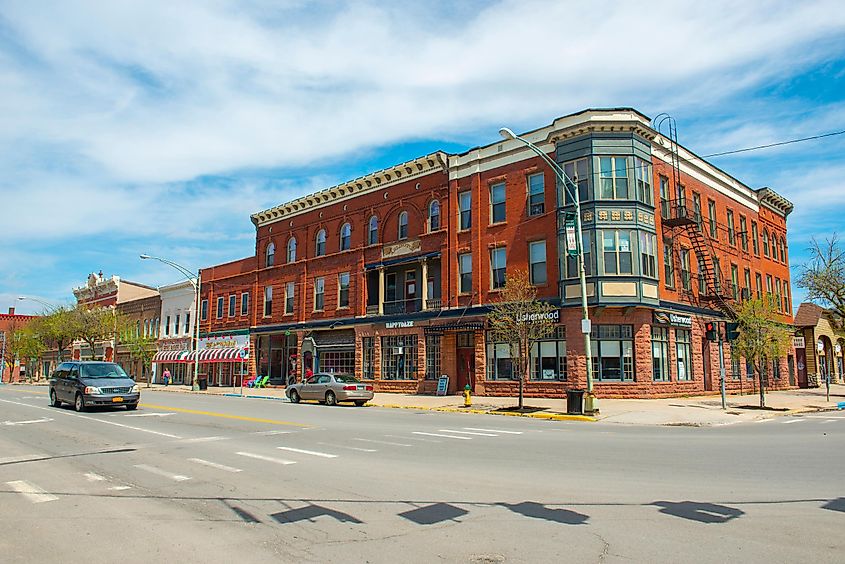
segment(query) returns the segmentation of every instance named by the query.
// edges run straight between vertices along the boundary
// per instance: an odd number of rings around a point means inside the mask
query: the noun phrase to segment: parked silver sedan
[[[292,403],[298,403],[302,400],[316,400],[331,406],[335,405],[341,401],[348,401],[353,402],[358,406],[362,406],[374,397],[372,385],[363,383],[351,375],[341,374],[317,373],[304,382],[290,385],[286,390],[286,394]]]

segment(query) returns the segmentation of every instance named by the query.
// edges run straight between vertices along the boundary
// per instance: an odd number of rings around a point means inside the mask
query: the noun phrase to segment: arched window
[[[440,208],[439,201],[433,200],[429,206],[429,231],[435,231],[440,229]]]
[[[297,244],[296,240],[293,236],[288,242],[287,247],[287,262],[292,263],[296,261],[296,254]]]
[[[376,216],[372,216],[369,221],[368,228],[368,245],[373,245],[378,243],[378,219]]]
[[[317,234],[316,239],[316,256],[321,256],[325,255],[326,249],[326,232],[324,229],[320,229]]]
[[[781,237],[780,242],[780,258],[781,262],[785,263],[787,262],[786,253],[786,246],[785,239]]]
[[[407,239],[408,233],[408,214],[406,211],[402,211],[399,215],[398,228],[398,239],[400,240]]]
[[[344,223],[341,228],[340,233],[340,250],[342,251],[347,250],[351,248],[351,225],[348,223]]]
[[[764,256],[768,257],[770,256],[769,251],[769,238],[767,230],[764,229],[763,232],[762,236],[763,240],[763,250]]]
[[[266,246],[265,259],[265,267],[269,267],[274,265],[275,250],[275,246],[273,242],[271,242]]]

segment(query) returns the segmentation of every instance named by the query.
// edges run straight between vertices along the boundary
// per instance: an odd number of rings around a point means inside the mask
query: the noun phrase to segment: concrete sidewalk
[[[720,396],[714,395],[659,399],[634,400],[624,399],[600,399],[600,415],[593,417],[566,415],[566,400],[539,398],[525,398],[526,413],[519,413],[504,410],[517,406],[518,400],[514,397],[473,397],[470,409],[463,407],[463,396],[439,396],[378,393],[368,405],[379,407],[398,408],[520,416],[557,420],[599,421],[619,424],[700,426],[721,425],[759,420],[790,414],[838,409],[836,404],[845,403],[845,385],[833,384],[831,388],[830,401],[826,401],[824,388],[766,392],[767,410],[759,409],[759,395],[728,395],[728,410],[722,410]],[[154,384],[151,389],[174,392],[225,395],[241,395],[241,388],[223,387],[212,387],[203,392],[191,392],[190,386],[173,385],[169,386]],[[244,388],[243,394],[248,397],[288,401],[282,388],[253,389]]]

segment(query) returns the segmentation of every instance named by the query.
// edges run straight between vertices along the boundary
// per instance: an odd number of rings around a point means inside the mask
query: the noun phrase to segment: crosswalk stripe
[[[227,437],[219,436],[210,436],[208,437],[202,437],[186,439],[183,439],[182,442],[196,443],[199,442],[209,442],[223,440]]]
[[[445,429],[441,429],[438,431],[449,433],[462,434],[478,436],[497,437],[497,435],[493,433],[489,433],[470,431],[465,431]]]
[[[276,449],[292,452],[325,458],[337,458],[338,455],[333,454],[301,449],[290,447],[280,446]]]
[[[107,479],[106,478],[97,474],[93,473],[85,473],[84,475],[88,481],[94,482],[99,481],[104,481]]]
[[[403,440],[412,440],[421,442],[434,443],[439,443],[442,441],[437,440],[418,437],[396,436],[398,435],[384,434],[385,437]]]
[[[413,434],[428,436],[457,439],[462,440],[472,440],[472,437],[457,436],[453,435],[440,434],[436,433],[422,432],[414,431]]]
[[[22,481],[15,481],[7,482],[7,485],[28,499],[33,503],[41,503],[58,500],[58,497],[48,493],[39,487],[29,482],[21,480]]]
[[[364,442],[374,443],[396,446],[410,447],[414,445],[402,443],[397,443],[393,442],[376,440],[372,439],[358,438],[353,438],[352,440]]]
[[[835,422],[838,420],[836,419],[827,419],[823,421],[820,423],[825,424],[833,422]]]
[[[108,490],[113,491],[122,491],[127,490],[132,488],[129,486],[113,486],[108,488]]]
[[[803,421],[802,419],[791,419],[793,420],[789,420],[783,421],[783,424],[788,424],[797,423]]]
[[[286,465],[294,464],[297,462],[288,460],[275,458],[258,454],[251,453],[247,452],[237,452],[238,455],[251,458],[279,464]]]
[[[192,479],[187,476],[176,474],[171,473],[161,469],[151,466],[143,464],[137,464],[139,465],[134,465],[134,467],[148,472],[154,474],[176,481],[184,481]]]
[[[187,458],[188,461],[214,468],[225,471],[233,473],[237,473],[242,471],[241,469],[232,467],[198,458]]]
[[[277,430],[270,430],[268,431],[263,431],[254,433],[258,435],[269,436],[283,434],[289,434],[293,432],[291,431]]]
[[[334,448],[339,448],[358,451],[361,452],[379,452],[375,449],[371,449],[359,447],[355,447],[346,445],[339,445],[321,442],[320,441],[319,445],[328,446]]]
[[[513,434],[518,435],[523,434],[523,432],[503,430],[492,429],[482,428],[473,428],[465,427],[464,429],[472,431],[477,431],[488,432],[508,434]]]

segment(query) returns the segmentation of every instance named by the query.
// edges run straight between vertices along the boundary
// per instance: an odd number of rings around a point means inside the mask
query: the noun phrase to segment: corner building
[[[565,168],[572,185],[562,186],[549,166],[517,140],[503,140],[459,154],[433,153],[252,215],[256,230],[251,370],[280,385],[318,371],[353,372],[381,392],[434,393],[439,375],[448,375],[450,394],[469,384],[477,395],[513,395],[517,390],[506,345],[491,341],[485,327],[490,305],[496,302],[508,272],[526,269],[541,298],[558,307],[555,332],[533,349],[528,396],[564,397],[566,389],[585,387],[585,359],[576,263],[565,254],[564,218],[574,210],[571,194],[577,192],[581,201],[587,281],[596,394],[602,397],[658,397],[719,390],[718,349],[703,338],[706,320],[729,318],[739,301],[764,294],[776,295],[783,322],[792,323],[786,220],[793,206],[770,188],[752,189],[659,133],[636,109],[587,110],[559,118],[549,125],[522,135]],[[770,388],[794,387],[794,353],[769,363]],[[743,359],[733,358],[726,344],[727,388],[753,391]]]

